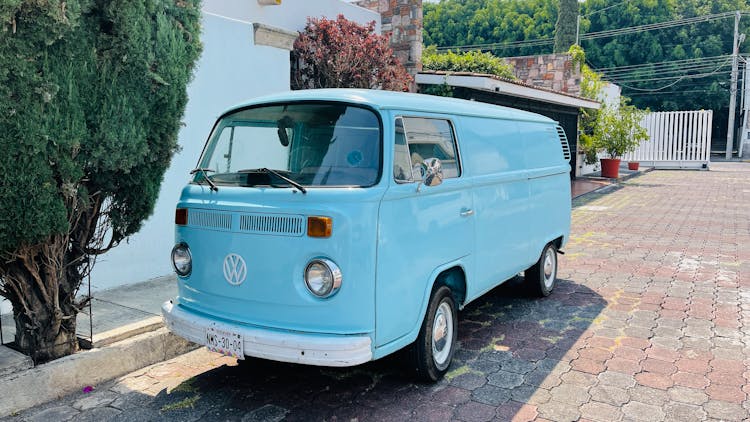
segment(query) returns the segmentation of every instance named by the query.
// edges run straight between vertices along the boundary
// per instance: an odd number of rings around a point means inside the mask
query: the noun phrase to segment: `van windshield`
[[[290,187],[289,179],[303,186],[318,186],[365,187],[375,185],[379,179],[381,167],[381,132],[379,120],[373,111],[360,107],[337,103],[292,103],[248,108],[223,116],[216,125],[209,139],[199,164],[199,168],[206,169],[195,174],[194,182],[201,183],[208,177],[215,185],[248,186]]]

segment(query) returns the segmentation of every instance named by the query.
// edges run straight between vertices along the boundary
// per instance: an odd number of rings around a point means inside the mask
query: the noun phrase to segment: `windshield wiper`
[[[308,191],[299,183],[275,170],[267,168],[259,168],[257,169],[249,169],[239,170],[238,173],[252,173],[254,172],[269,173],[281,179],[297,189],[304,194]]]
[[[203,175],[204,179],[208,182],[211,191],[218,191],[218,187],[213,183],[209,177],[208,178],[207,172],[212,172],[216,171],[208,168],[199,168],[192,169],[189,174],[193,175],[199,172]]]

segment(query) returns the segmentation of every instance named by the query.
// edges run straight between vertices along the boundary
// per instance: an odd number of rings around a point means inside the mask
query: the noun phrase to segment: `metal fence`
[[[640,124],[648,131],[650,139],[641,143],[638,149],[631,153],[626,154],[622,157],[623,161],[637,161],[643,166],[659,168],[707,168],[710,161],[710,149],[712,125],[712,110],[657,112],[649,113]]]

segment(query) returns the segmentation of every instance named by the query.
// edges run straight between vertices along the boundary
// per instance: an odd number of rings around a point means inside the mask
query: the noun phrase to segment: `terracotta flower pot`
[[[611,159],[613,158],[600,158],[601,166],[601,173],[602,177],[611,178],[618,178],[619,174],[620,158]]]
[[[628,169],[631,170],[637,171],[639,168],[639,162],[628,162]]]

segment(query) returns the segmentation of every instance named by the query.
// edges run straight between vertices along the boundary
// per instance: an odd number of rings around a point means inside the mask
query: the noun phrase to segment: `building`
[[[491,75],[468,73],[421,71],[415,79],[420,88],[429,85],[447,85],[451,87],[454,97],[511,107],[541,114],[559,122],[566,134],[571,150],[571,178],[578,176],[581,170],[579,155],[577,150],[578,132],[578,119],[581,108],[597,109],[601,106],[599,102],[540,86],[535,86],[519,81],[506,79]]]
[[[376,21],[376,31],[380,31],[380,14],[339,0],[204,0],[202,11],[202,32],[203,53],[196,67],[194,78],[188,88],[189,101],[184,116],[184,126],[179,135],[180,151],[173,157],[171,165],[165,174],[153,215],[144,222],[141,230],[117,247],[99,257],[91,275],[93,291],[171,275],[170,253],[174,240],[174,210],[181,191],[188,180],[190,170],[195,167],[204,144],[215,120],[224,109],[250,98],[290,89],[290,52],[294,40],[306,24],[308,17],[323,17],[334,18],[340,14],[361,24]]]

